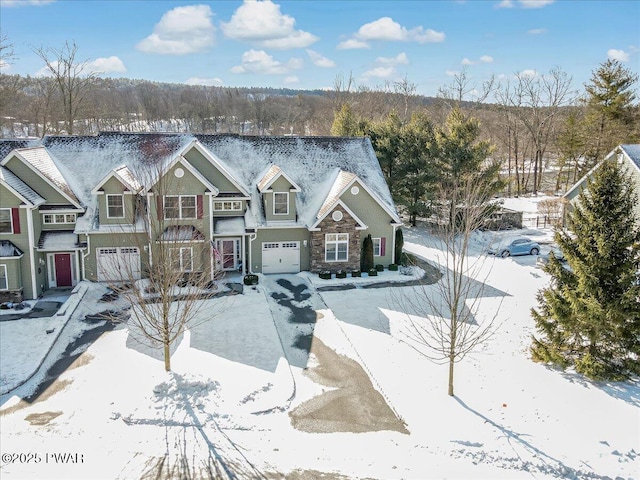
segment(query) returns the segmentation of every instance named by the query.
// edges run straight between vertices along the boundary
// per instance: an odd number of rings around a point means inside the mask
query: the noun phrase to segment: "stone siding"
[[[339,270],[351,271],[360,269],[361,231],[356,229],[357,223],[339,204],[332,212],[328,214],[318,226],[321,230],[311,232],[311,272],[317,273],[323,271],[329,271],[333,273]],[[325,262],[325,235],[331,233],[345,233],[349,234],[348,252],[348,260],[343,262]],[[343,215],[343,219],[337,222],[333,220],[332,215],[336,211],[341,211]]]
[[[0,303],[5,303],[9,302],[16,303],[20,303],[23,299],[23,288],[15,290],[8,290],[0,291]]]

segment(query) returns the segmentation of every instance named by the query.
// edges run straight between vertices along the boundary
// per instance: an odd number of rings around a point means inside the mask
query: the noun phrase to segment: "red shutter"
[[[380,256],[384,256],[385,255],[386,245],[386,237],[382,237],[380,240]]]
[[[157,201],[157,210],[158,220],[163,220],[163,197],[159,195],[156,197]]]
[[[12,211],[12,215],[13,233],[15,234],[19,234],[21,233],[20,224],[20,219],[19,208],[12,208],[11,211]]]
[[[202,219],[203,217],[203,195],[197,195],[197,217],[198,219]]]

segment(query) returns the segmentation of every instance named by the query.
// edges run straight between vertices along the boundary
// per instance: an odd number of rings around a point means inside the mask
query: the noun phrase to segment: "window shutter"
[[[162,220],[163,218],[163,197],[159,195],[156,197],[157,203],[157,210],[158,220]]]
[[[11,209],[12,217],[13,233],[15,234],[19,234],[21,233],[20,226],[20,221],[19,208],[13,208]]]
[[[384,256],[385,255],[386,247],[386,237],[382,237],[380,240],[380,256]]]
[[[202,219],[203,217],[203,195],[197,195],[197,217],[198,219]]]

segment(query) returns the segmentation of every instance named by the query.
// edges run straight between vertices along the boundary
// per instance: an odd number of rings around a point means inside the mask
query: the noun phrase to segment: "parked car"
[[[520,255],[538,255],[540,251],[540,245],[536,242],[526,237],[519,237],[506,244],[499,244],[495,246],[491,246],[488,251],[489,254],[504,257]]]
[[[537,258],[536,262],[541,268],[549,262],[549,258],[552,253],[554,257],[561,263],[565,264],[567,260],[561,250],[557,247],[552,247],[550,251],[547,253],[542,254]]]

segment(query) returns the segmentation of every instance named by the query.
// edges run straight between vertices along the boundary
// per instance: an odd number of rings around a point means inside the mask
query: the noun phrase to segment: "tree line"
[[[498,162],[505,196],[563,192],[618,144],[640,142],[640,106],[636,96],[638,76],[616,60],[608,60],[597,67],[581,91],[576,89],[570,76],[559,68],[535,76],[518,74],[503,83],[492,79],[478,86],[465,70],[454,76],[450,84],[440,87],[436,98],[416,95],[417,86],[406,79],[371,88],[356,84],[352,76],[337,76],[332,89],[311,91],[283,89],[195,86],[116,78],[105,78],[90,69],[88,61],[79,61],[76,43],[66,43],[61,49],[41,48],[33,50],[44,62],[47,75],[37,77],[0,74],[0,125],[3,137],[41,137],[48,134],[92,134],[101,131],[187,131],[197,133],[229,133],[267,135],[370,135],[392,191],[399,198],[408,199],[415,211],[423,200],[416,188],[396,193],[394,182],[407,170],[418,169],[421,161],[416,159],[413,166],[404,164],[392,151],[403,135],[429,135],[432,127],[444,128],[454,108],[475,121],[478,139],[492,144],[491,161]],[[13,56],[10,43],[4,36],[0,42],[1,61],[10,64]],[[416,183],[429,172],[417,172],[412,181]]]

